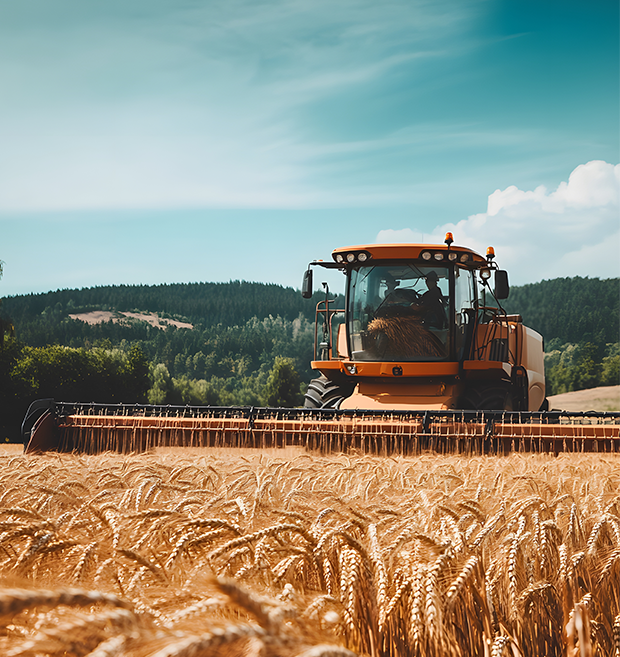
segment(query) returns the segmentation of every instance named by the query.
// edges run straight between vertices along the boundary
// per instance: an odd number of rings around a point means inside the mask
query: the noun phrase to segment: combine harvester
[[[450,232],[442,245],[404,244],[373,245],[335,249],[332,262],[312,261],[303,277],[302,295],[311,298],[313,266],[341,270],[346,276],[345,308],[337,308],[324,282],[325,299],[316,306],[315,358],[311,366],[321,374],[309,384],[304,409],[83,404],[40,400],[32,404],[21,428],[26,452],[57,451],[91,453],[106,451],[136,452],[164,446],[261,447],[299,445],[324,451],[355,449],[386,454],[414,454],[426,449],[442,453],[507,453],[511,451],[618,451],[620,447],[620,413],[573,413],[549,410],[545,394],[543,339],[538,333],[523,325],[521,315],[507,315],[500,302],[509,296],[508,272],[497,268],[491,246],[484,257],[467,248],[454,245]]]

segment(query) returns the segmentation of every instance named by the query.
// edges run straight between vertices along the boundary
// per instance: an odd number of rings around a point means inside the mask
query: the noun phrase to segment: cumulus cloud
[[[607,278],[620,276],[620,164],[615,166],[604,161],[596,160],[577,166],[566,181],[561,182],[555,190],[548,190],[544,185],[525,191],[513,186],[493,192],[489,197],[486,212],[473,215],[459,222],[436,227],[432,234],[423,236],[418,231],[407,228],[400,230],[382,230],[377,237],[377,242],[409,242],[442,243],[446,231],[453,232],[456,243],[468,246],[484,254],[488,245],[494,246],[500,266],[509,270],[512,283],[519,284],[557,277],[584,276]]]

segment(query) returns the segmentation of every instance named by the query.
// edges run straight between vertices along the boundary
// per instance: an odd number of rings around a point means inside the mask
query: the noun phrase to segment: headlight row
[[[464,263],[471,260],[471,255],[468,253],[459,253],[455,251],[438,251],[436,252],[426,251],[421,252],[421,258],[426,261],[442,261],[446,260],[453,262],[458,260]]]
[[[366,251],[352,251],[350,252],[342,253],[338,253],[333,256],[335,261],[340,264],[347,264],[364,263],[372,257],[370,253]]]

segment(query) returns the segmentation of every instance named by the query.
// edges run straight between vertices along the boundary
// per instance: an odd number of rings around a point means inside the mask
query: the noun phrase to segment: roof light
[[[470,254],[468,253],[463,253],[460,257],[460,261],[462,262],[466,262],[470,260]]]
[[[341,263],[344,261],[343,255],[339,253],[335,255],[335,258],[336,262]]]
[[[434,256],[435,260],[440,261],[444,259],[444,257],[443,253],[439,252],[438,252],[434,254]]]
[[[350,263],[354,262],[355,258],[355,254],[353,253],[348,253],[346,257],[347,261]]]
[[[490,261],[494,259],[495,255],[494,247],[490,246],[487,249],[486,253],[487,259],[488,260]]]
[[[358,255],[358,259],[360,262],[364,262],[366,261],[368,257],[366,253],[363,252]]]
[[[450,245],[454,242],[453,235],[451,232],[447,232],[445,236],[445,242],[450,248]]]
[[[458,256],[459,255],[455,252],[452,252],[452,251],[448,253],[448,258],[450,261],[454,261],[457,260]]]
[[[431,260],[432,256],[431,252],[425,251],[421,254],[422,259],[427,260],[425,261]]]

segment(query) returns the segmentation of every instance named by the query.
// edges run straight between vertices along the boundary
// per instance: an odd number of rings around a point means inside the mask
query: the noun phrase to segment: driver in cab
[[[415,290],[396,287],[399,281],[391,280],[386,281],[387,289],[384,301],[381,305],[385,309],[382,313],[377,309],[379,315],[388,316],[411,315],[420,317],[421,323],[432,328],[443,329],[447,324],[447,319],[444,307],[444,297],[438,285],[438,276],[436,272],[431,270],[425,277],[427,291],[420,296]]]

